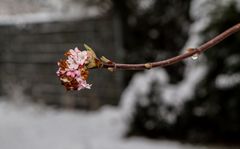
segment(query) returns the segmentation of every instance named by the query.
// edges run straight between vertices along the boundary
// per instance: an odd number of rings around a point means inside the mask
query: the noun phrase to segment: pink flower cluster
[[[89,59],[90,56],[87,51],[81,51],[77,48],[76,48],[73,50],[71,49],[65,53],[65,56],[67,56],[67,59],[65,60],[60,60],[58,63],[59,68],[56,72],[61,81],[62,85],[64,85],[65,86],[67,90],[80,90],[85,88],[90,89],[91,87],[91,85],[86,83],[86,81],[88,77],[88,71],[85,65],[89,63],[88,59]]]

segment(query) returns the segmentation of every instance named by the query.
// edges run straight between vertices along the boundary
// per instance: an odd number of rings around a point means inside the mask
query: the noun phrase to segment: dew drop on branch
[[[195,54],[191,57],[193,60],[197,60],[199,58],[199,54]]]

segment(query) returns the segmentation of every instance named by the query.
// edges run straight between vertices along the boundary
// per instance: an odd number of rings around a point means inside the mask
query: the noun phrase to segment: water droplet
[[[191,57],[193,60],[197,60],[199,56],[199,54],[195,54]]]

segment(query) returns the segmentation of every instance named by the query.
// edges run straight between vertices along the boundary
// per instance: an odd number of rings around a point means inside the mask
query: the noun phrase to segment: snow
[[[233,3],[233,2],[237,4],[236,5],[239,11],[240,11],[240,1],[238,0],[219,0],[218,3],[215,3],[210,0],[193,0],[191,5],[191,9],[190,13],[193,19],[194,17],[195,21],[190,29],[190,36],[188,41],[185,47],[196,47],[196,45],[198,45],[203,42],[203,41],[199,35],[199,34],[203,29],[207,27],[212,19],[210,14],[214,11],[218,10],[220,6],[221,7],[226,7]],[[216,79],[215,81],[215,85],[217,88],[224,89],[233,87],[239,84],[240,82],[240,76],[239,72],[234,74],[219,74]],[[231,57],[226,58],[226,64],[228,64],[231,68],[231,65],[233,65],[239,62],[239,56],[235,55],[229,56]],[[200,8],[202,9],[197,9]]]
[[[221,89],[225,89],[233,87],[239,84],[240,82],[240,75],[239,73],[235,73],[230,75],[224,74],[222,74],[218,75],[215,81],[215,84],[217,88]]]
[[[148,93],[152,83],[157,81],[160,86],[159,89],[160,96],[159,99],[163,99],[160,101],[166,105],[170,105],[176,109],[177,113],[169,113],[168,111],[164,111],[164,108],[161,108],[161,112],[163,116],[162,118],[165,118],[166,122],[170,123],[174,123],[176,119],[178,112],[182,110],[183,104],[193,96],[197,85],[204,77],[206,73],[207,69],[206,65],[197,65],[189,63],[185,71],[185,78],[180,83],[176,84],[171,84],[168,82],[169,78],[164,69],[155,69],[136,74],[130,84],[125,90],[122,96],[121,101],[121,107],[123,112],[126,119],[131,119],[137,102],[141,102],[141,104],[148,104],[147,99],[142,100],[138,101],[138,96],[145,97]]]
[[[162,69],[153,69],[141,73],[137,73],[133,78],[129,84],[129,85],[125,90],[122,95],[120,105],[122,109],[123,115],[127,118],[131,117],[132,113],[133,114],[136,102],[138,102],[136,97],[140,94],[139,93],[142,95],[146,95],[149,91],[151,83],[154,81],[161,83],[162,86],[164,87],[165,84],[167,84],[169,79],[167,73]],[[147,100],[143,100],[143,102],[145,101]]]
[[[133,114],[136,103],[147,105],[148,104],[147,99],[143,99],[139,100],[138,96],[145,97],[149,91],[152,82],[156,82],[160,85],[159,90],[160,95],[159,99],[166,105],[169,105],[175,108],[174,109],[175,113],[171,113],[164,111],[164,107],[161,107],[161,111],[159,113],[169,124],[174,123],[177,115],[182,109],[185,102],[192,99],[197,86],[204,78],[207,73],[208,69],[207,64],[207,60],[203,53],[201,53],[198,59],[194,61],[190,59],[185,60],[186,66],[184,74],[184,79],[180,82],[176,84],[171,84],[168,82],[169,78],[165,70],[161,68],[154,70],[147,71],[136,74],[133,78],[129,85],[126,89],[122,96],[122,104],[123,110],[126,114],[126,119],[131,119]],[[190,14],[194,21],[191,25],[189,29],[189,38],[186,42],[181,53],[186,52],[186,49],[191,48],[197,47],[204,42],[204,41],[200,34],[209,24],[212,19],[210,14],[221,6],[221,7],[225,7],[234,2],[238,5],[240,5],[240,0],[221,0],[217,3],[215,3],[210,0],[192,0],[190,8]],[[239,74],[234,74],[230,76],[225,74],[220,74],[217,78],[215,82],[216,86],[220,88],[227,88],[232,87],[240,83],[240,78]],[[239,59],[234,56],[227,59],[227,63],[236,63],[236,59]]]
[[[152,7],[151,6],[155,3],[155,0],[138,0],[138,7],[139,11],[143,11],[148,9]]]
[[[135,148],[140,149],[188,149],[201,148],[201,146],[192,147],[194,145],[186,144],[182,144],[178,142],[163,140],[160,141],[137,137],[129,138],[123,138],[125,123],[122,118],[120,108],[105,107],[98,111],[94,112],[79,112],[67,110],[55,110],[44,107],[37,106],[32,104],[17,105],[12,102],[0,102],[0,148],[5,149],[70,149],[131,149]]]
[[[132,115],[134,111],[136,103],[138,102],[142,102],[143,104],[147,104],[147,99],[138,101],[139,94],[142,97],[148,93],[152,83],[154,82],[158,82],[160,86],[159,89],[160,96],[162,100],[161,102],[165,104],[165,105],[169,105],[174,106],[175,110],[180,111],[182,108],[182,104],[188,100],[192,97],[196,86],[202,79],[206,73],[207,69],[205,65],[198,65],[197,67],[193,64],[192,66],[190,63],[185,71],[185,79],[179,83],[177,84],[171,84],[168,82],[169,80],[168,76],[165,70],[161,68],[162,69],[155,69],[136,74],[128,87],[125,90],[122,96],[121,104],[122,110],[125,114],[126,119],[131,118]],[[166,110],[161,112],[165,114],[164,118],[168,121],[166,122],[172,123],[174,122],[177,115],[173,115],[169,113],[169,115],[165,115],[167,114]]]
[[[126,114],[126,119],[130,119],[134,111],[135,106],[137,102],[141,104],[148,104],[147,99],[137,101],[139,96],[143,97],[146,96],[149,91],[152,82],[156,82],[160,85],[159,90],[160,95],[159,99],[166,105],[170,105],[175,108],[176,113],[169,113],[161,107],[160,116],[163,112],[163,117],[169,124],[174,123],[177,115],[182,109],[185,102],[191,99],[194,95],[197,86],[204,78],[206,74],[208,69],[207,64],[207,60],[203,52],[195,62],[191,59],[185,60],[186,68],[184,74],[184,79],[180,82],[176,84],[171,84],[168,82],[169,78],[165,70],[161,68],[154,70],[147,71],[136,74],[130,84],[126,89],[122,96],[122,104],[123,110]],[[210,0],[192,0],[190,10],[190,14],[194,21],[189,29],[189,38],[183,48],[182,53],[186,52],[186,49],[198,47],[204,41],[200,34],[209,24],[211,20],[211,13],[220,6],[225,6],[229,5],[233,1],[240,3],[240,1],[230,0],[229,1],[223,0],[219,1],[219,3],[214,3]],[[217,78],[216,82],[216,86],[223,88],[230,87],[240,83],[240,79],[239,74],[230,76],[226,75],[221,75]],[[232,57],[231,61],[229,62],[233,62]]]
[[[135,75],[129,85],[126,89],[122,96],[122,104],[123,110],[126,114],[126,119],[131,119],[132,114],[133,114],[136,103],[139,102],[146,104],[148,99],[137,101],[139,94],[142,98],[148,93],[152,82],[156,82],[160,85],[159,90],[160,95],[159,99],[166,105],[170,105],[175,108],[176,113],[170,113],[166,111],[161,107],[160,115],[162,112],[162,117],[170,124],[175,122],[177,115],[182,109],[185,102],[189,100],[194,96],[194,92],[198,83],[203,80],[207,72],[207,67],[205,58],[203,54],[201,54],[198,59],[194,61],[191,59],[185,60],[186,68],[184,74],[184,79],[180,82],[176,84],[170,84],[168,76],[166,72],[163,68],[154,69],[149,71],[141,72]],[[195,21],[190,27],[189,38],[186,43],[182,51],[182,54],[188,48],[192,48],[196,47],[201,44],[203,40],[199,34],[208,24],[210,20],[209,15],[211,6],[208,0],[193,0],[191,4],[191,14]],[[203,6],[203,9],[196,9]]]
[[[97,16],[100,14],[100,10],[95,6],[87,6],[82,2],[84,1],[66,0],[43,0],[45,1],[34,0],[28,1],[30,0],[20,0],[22,1],[14,0],[1,0],[0,3],[0,24],[15,24],[36,23],[40,22],[59,21],[66,21],[71,20],[82,19]]]
[[[195,67],[188,66],[188,68],[186,68],[185,75],[185,79],[178,84],[176,85],[170,85],[164,88],[162,96],[165,102],[165,103],[175,105],[173,106],[178,107],[180,106],[185,102],[193,97],[196,86],[202,79],[205,76],[206,72],[207,69],[205,65],[197,65],[199,66]]]

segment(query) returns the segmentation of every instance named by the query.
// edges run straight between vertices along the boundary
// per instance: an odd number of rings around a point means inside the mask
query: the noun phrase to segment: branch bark
[[[190,48],[184,53],[179,55],[165,60],[154,62],[145,63],[141,64],[130,64],[114,63],[104,63],[102,66],[102,68],[118,69],[127,70],[139,70],[150,69],[156,67],[163,67],[174,64],[192,56],[196,54],[200,54],[205,51],[209,49],[219,43],[226,38],[235,33],[239,31],[240,31],[240,23],[238,23],[212,39],[196,48]]]

